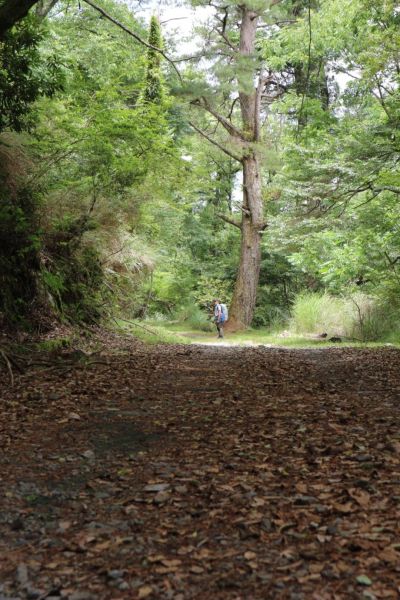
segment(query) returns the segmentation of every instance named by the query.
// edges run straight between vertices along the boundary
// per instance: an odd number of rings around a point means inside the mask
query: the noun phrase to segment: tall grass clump
[[[350,336],[353,329],[353,316],[348,304],[344,299],[332,296],[326,293],[313,293],[307,292],[301,294],[296,298],[292,308],[292,329],[297,333],[309,333],[335,335]]]
[[[335,297],[325,293],[308,293],[301,293],[295,300],[292,309],[291,327],[296,333],[305,334],[320,334],[325,333],[329,336],[339,336],[364,342],[400,339],[399,310],[394,307],[392,308],[378,299],[362,293],[353,294],[346,297]]]

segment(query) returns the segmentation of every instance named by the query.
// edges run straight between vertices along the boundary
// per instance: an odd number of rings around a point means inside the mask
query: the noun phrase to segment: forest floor
[[[122,335],[98,333],[101,351],[84,353],[68,350],[41,354],[18,371],[12,366],[0,370],[0,496],[0,598],[89,600],[104,599],[242,600],[263,599],[317,600],[351,598],[400,598],[400,351],[394,348],[334,348],[300,349],[221,347],[193,345],[167,345],[149,346]]]

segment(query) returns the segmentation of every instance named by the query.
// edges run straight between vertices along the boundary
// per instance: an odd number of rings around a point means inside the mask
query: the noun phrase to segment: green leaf
[[[357,576],[356,580],[359,584],[368,586],[372,585],[372,581],[371,580],[368,576],[363,574],[364,575],[361,575]]]

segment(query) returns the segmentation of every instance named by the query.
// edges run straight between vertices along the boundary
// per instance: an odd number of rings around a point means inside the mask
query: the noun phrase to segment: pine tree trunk
[[[234,330],[243,329],[250,326],[253,318],[256,301],[261,259],[261,232],[264,226],[263,218],[260,175],[258,157],[254,155],[249,157],[245,157],[243,161],[243,212],[241,228],[241,250],[239,267],[232,301],[229,313],[229,319],[228,330]]]
[[[256,145],[258,138],[260,115],[260,109],[256,89],[252,89],[249,93],[243,90],[239,94],[243,128],[249,144],[242,159],[243,177],[243,193],[241,235],[241,247],[240,262],[233,297],[230,308],[227,329],[232,330],[243,329],[251,325],[255,308],[261,261],[261,233],[265,226],[263,216],[262,192],[260,166]],[[245,6],[242,9],[242,16],[240,40],[240,52],[242,56],[254,56],[255,37],[257,28],[257,14]]]

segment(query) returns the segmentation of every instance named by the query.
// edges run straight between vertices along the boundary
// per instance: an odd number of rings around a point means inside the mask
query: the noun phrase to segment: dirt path
[[[118,599],[283,599],[400,598],[400,352],[393,349],[372,350],[344,349],[295,350],[185,346],[146,348],[141,346],[97,358],[95,364],[80,363],[64,369],[26,372],[10,390],[6,372],[1,372],[0,461],[1,514],[0,519],[0,598],[67,598],[71,600]]]

